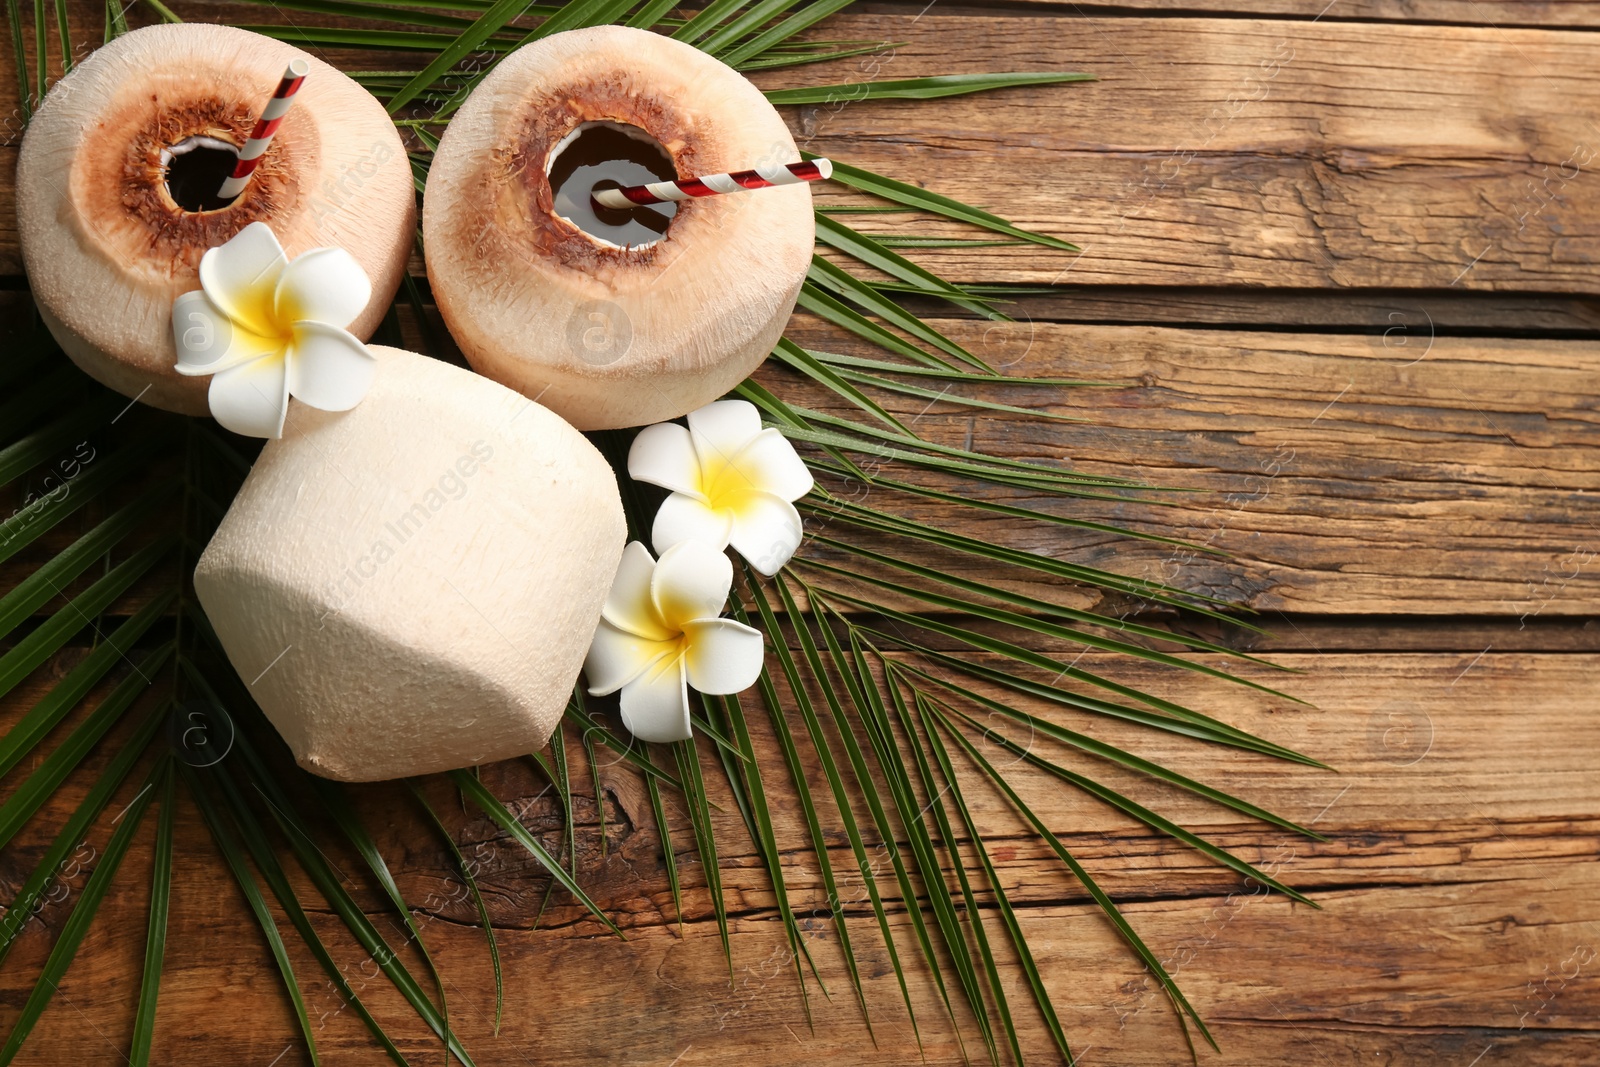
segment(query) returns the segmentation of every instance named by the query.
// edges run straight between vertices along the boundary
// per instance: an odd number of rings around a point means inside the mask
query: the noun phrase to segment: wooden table
[[[906,400],[896,410],[933,438],[1203,490],[1166,507],[1108,506],[1083,513],[1186,537],[1231,553],[1217,560],[1114,539],[986,524],[983,535],[1174,582],[1259,609],[1274,633],[1251,647],[1303,672],[1287,685],[1309,708],[1151,667],[1102,666],[1331,763],[1327,773],[1139,735],[1138,751],[1316,828],[1327,841],[1294,840],[1175,794],[1162,809],[1314,896],[1320,912],[1251,891],[1223,870],[1069,793],[1033,783],[1027,796],[1112,891],[1213,1027],[1227,1063],[1524,1065],[1600,1063],[1600,707],[1600,528],[1600,174],[1600,5],[1522,0],[1136,0],[1111,7],[1027,0],[990,9],[880,3],[829,22],[824,36],[897,41],[885,54],[758,76],[764,88],[1020,68],[1090,71],[1097,83],[942,100],[786,109],[805,148],[945,191],[1082,246],[1077,257],[1037,248],[958,248],[916,254],[957,281],[1050,287],[1016,305],[1017,325],[940,324],[1011,373],[1128,380],[1113,390],[1029,393],[1023,401],[1088,423],[1025,421]],[[809,1028],[762,871],[732,810],[718,828],[734,955],[729,976],[682,809],[669,810],[686,879],[683,922],[675,921],[647,796],[632,773],[606,767],[603,835],[593,800],[576,799],[581,880],[630,938],[609,938],[560,892],[533,930],[547,879],[481,816],[446,811],[460,847],[479,858],[505,964],[508,1003],[497,1037],[485,941],[440,849],[392,789],[358,794],[445,978],[452,1019],[480,1064],[960,1063],[962,1052],[915,967],[921,1055],[884,956],[860,918],[874,1046],[832,950],[814,952],[833,998],[811,997]],[[156,1063],[284,1065],[306,1061],[263,941],[192,810],[184,810]],[[996,800],[980,814],[1082,1064],[1177,1064],[1184,1049],[1158,990],[1035,838]],[[20,1063],[122,1063],[137,994],[150,855],[147,839],[135,851]],[[316,915],[347,974],[416,1063],[443,1054],[331,914]],[[297,956],[326,1063],[381,1063],[384,1058],[304,953]],[[562,812],[529,766],[505,763],[484,777],[534,831],[558,839]],[[63,918],[49,907],[26,929],[0,978],[9,1026]],[[77,778],[0,859],[0,884],[13,891],[84,788]],[[792,891],[815,895],[796,813],[779,797]],[[76,649],[4,702],[11,722],[84,650]],[[283,22],[271,9],[188,4],[185,17]],[[22,287],[14,219],[0,210],[0,272]],[[1017,999],[1031,1060],[1051,1060],[1043,1024]],[[99,7],[73,5],[79,39],[99,40]],[[0,201],[10,203],[16,137],[0,153]],[[377,888],[353,876],[359,899],[394,928]],[[0,73],[0,111],[14,108],[15,77]],[[0,568],[7,589],[43,556]],[[379,69],[394,61],[351,53],[343,65]],[[803,339],[827,332],[800,316]]]

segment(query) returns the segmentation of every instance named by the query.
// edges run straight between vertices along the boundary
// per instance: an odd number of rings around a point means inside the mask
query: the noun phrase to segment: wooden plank
[[[1589,162],[1572,171],[1596,94],[1586,37],[1569,33],[1402,27],[1284,20],[1059,18],[904,10],[838,20],[817,32],[908,41],[891,56],[766,75],[772,85],[1047,66],[1099,69],[1101,84],[934,103],[792,109],[808,146],[992,206],[1086,245],[1078,262],[1027,249],[913,252],[914,257],[972,281],[1056,283],[1062,291],[1029,306],[1029,334],[946,321],[950,333],[1035,373],[1106,374],[1138,385],[1027,402],[1095,417],[1095,426],[1061,428],[897,404],[929,436],[1215,490],[1168,513],[1127,506],[1111,517],[1184,528],[1240,554],[1224,565],[1020,530],[1020,545],[1128,566],[1173,567],[1191,586],[1295,611],[1276,647],[1344,652],[1279,656],[1308,675],[1270,678],[1320,711],[1134,664],[1122,676],[1331,761],[1339,776],[1138,736],[1136,750],[1325,829],[1330,840],[1307,845],[1158,789],[1135,794],[1318,895],[1322,913],[1252,894],[1222,872],[1074,795],[1022,780],[1025,796],[1113,892],[1213,1025],[1231,1062],[1587,1062],[1597,1055],[1599,910],[1589,860],[1600,846],[1591,655],[1535,654],[1537,649],[1592,649],[1593,566],[1571,564],[1595,546],[1582,517],[1594,484],[1593,356],[1572,339],[1594,330],[1595,196]],[[506,1028],[492,1034],[492,989],[482,940],[443,854],[392,786],[355,790],[450,982],[452,1016],[481,1063],[962,1062],[927,979],[912,979],[926,1054],[919,1052],[858,894],[846,900],[866,968],[877,1046],[861,1024],[823,917],[807,917],[807,934],[834,1000],[810,997],[817,1029],[808,1031],[763,876],[726,793],[716,820],[733,919],[734,974],[723,961],[681,805],[668,804],[686,878],[685,929],[677,931],[647,797],[628,772],[606,769],[605,842],[593,802],[576,803],[581,875],[631,939],[607,939],[563,896],[532,930],[548,880],[483,818],[441,806],[460,843],[481,858],[510,980]],[[156,1062],[305,1062],[261,939],[187,807]],[[973,791],[1003,879],[1019,906],[1083,1063],[1173,1063],[1182,1049],[1161,999],[1085,900],[992,794]],[[121,1062],[138,977],[149,857],[147,827],[83,953],[20,1062]],[[415,1063],[443,1054],[332,917],[316,912],[340,963]],[[293,950],[327,1062],[386,1062],[302,949]],[[553,848],[564,818],[528,764],[489,767],[485,778]],[[28,928],[0,979],[0,1025],[14,1018],[64,912],[52,907]],[[14,888],[86,782],[80,775],[4,854],[0,882]],[[787,877],[800,895],[821,899],[791,797],[773,790]],[[1583,25],[1580,5],[1495,3],[1481,16],[1504,27],[1534,10]],[[364,908],[382,915],[382,897],[331,838],[326,846]],[[1045,1035],[1008,968],[1030,1058],[1049,1059]],[[5,700],[0,722],[14,721],[77,649]],[[344,54],[349,67],[416,67],[422,58]],[[0,274],[16,271],[15,237],[0,217]],[[1450,0],[1418,0],[1399,16],[1448,18]],[[1137,321],[1217,328],[1177,330],[1052,324]],[[1460,330],[1538,335],[1538,340],[1463,341]],[[1252,286],[1361,287],[1332,297]],[[1389,18],[1384,0],[1347,0],[1364,17]],[[0,199],[8,195],[14,149],[0,149]],[[762,764],[782,783],[769,738],[757,728]],[[218,18],[261,19],[266,8],[212,8]],[[844,343],[801,320],[799,334],[836,349]],[[855,217],[864,227],[906,233],[896,218]],[[102,846],[128,789],[89,838]],[[1019,172],[1049,175],[1040,186],[1006,185]],[[849,850],[832,840],[836,868],[849,871]],[[1418,613],[1368,623],[1359,611]]]
[[[1099,379],[1133,384],[1113,389],[1061,390],[1022,386],[960,389],[964,394],[1087,420],[1081,424],[1015,417],[914,397],[890,397],[887,405],[929,440],[1193,490],[1163,497],[1164,504],[1053,501],[1018,491],[987,490],[995,500],[1186,539],[1231,554],[1227,557],[1010,520],[882,491],[872,504],[976,536],[1233,600],[1257,610],[1320,614],[1504,615],[1527,621],[1591,615],[1600,601],[1595,540],[1584,502],[1600,483],[1600,432],[1589,397],[1599,365],[1590,342],[1528,339],[1490,340],[1428,334],[1306,334],[1030,322],[1028,302],[1012,306],[1015,324],[932,320],[952,337],[1011,374]],[[1095,599],[948,552],[928,556],[959,573],[1085,604]],[[770,363],[759,378],[795,403],[843,415],[855,414],[829,393]],[[0,569],[0,578],[25,575],[102,516],[85,512]],[[798,315],[790,335],[810,347],[878,356],[809,316]],[[818,518],[811,531],[904,553],[905,547]],[[408,344],[423,344],[407,311]],[[835,558],[814,542],[805,553]]]
[[[799,140],[810,149],[976,201],[1027,226],[1074,240],[1085,249],[1080,258],[1039,249],[947,249],[925,259],[957,280],[1044,284],[1358,287],[1596,293],[1600,241],[1600,183],[1588,180],[1600,147],[1585,119],[1600,98],[1586,35],[1577,32],[1229,19],[1061,18],[844,15],[825,26],[828,36],[904,41],[891,55],[762,73],[759,84],[777,87],[1007,69],[1076,69],[1096,73],[1098,83],[1041,90],[1016,90],[941,101],[811,105],[788,110]],[[939,236],[966,230],[886,215],[880,232]],[[0,218],[0,274],[20,270],[14,223]],[[415,67],[420,57],[363,54],[340,61]],[[12,163],[0,164],[0,201],[9,200]],[[0,111],[15,107],[10,79],[0,79]]]
[[[1425,346],[1428,339],[1445,333],[1508,337],[1591,337],[1600,332],[1600,300],[1578,296],[1477,292],[1289,290],[1228,289],[1219,287],[1073,286],[1034,289],[996,302],[1005,311],[1039,321],[1161,325],[1355,333],[1387,340],[1388,347]],[[898,293],[904,305],[927,318],[953,314],[949,304]]]
[[[1109,390],[1017,386],[962,391],[976,397],[1086,420],[1082,425],[982,411],[916,397],[899,397],[888,406],[928,440],[1096,473],[1135,477],[1205,493],[1164,497],[1165,506],[1042,501],[1036,496],[986,489],[995,499],[1178,537],[1234,554],[1228,559],[1006,519],[965,515],[964,509],[879,491],[872,503],[1021,548],[1174,584],[1268,610],[1321,613],[1470,613],[1525,617],[1590,614],[1598,602],[1594,533],[1583,502],[1600,484],[1600,430],[1589,398],[1598,365],[1591,343],[1437,337],[1417,348],[1377,337],[942,320],[937,325],[1009,374],[1090,378],[1132,383]],[[792,402],[845,414],[843,403],[771,364],[760,374]],[[811,347],[867,353],[813,320],[798,316],[790,336]],[[937,564],[982,573],[973,561],[951,554]]]
[[[1595,138],[1581,117],[1597,86],[1573,66],[1587,39],[1576,33],[1211,20],[1116,18],[1085,23],[1010,18],[984,25],[981,47],[954,54],[943,43],[964,24],[930,15],[915,22],[883,18],[859,30],[907,42],[890,60],[860,64],[854,80],[882,80],[956,70],[1067,69],[1091,71],[1101,82],[1055,90],[1018,90],[942,102],[811,105],[794,111],[796,130],[809,149],[920,181],[1084,246],[1079,260],[1020,249],[942,250],[937,265],[960,279],[1044,283],[1406,287],[1594,291],[1596,184],[1581,181]],[[818,67],[775,73],[766,82],[824,84],[841,79],[837,70]],[[936,232],[919,221],[884,232]]]
[[[1271,631],[1268,635],[1247,635],[1231,627],[1196,628],[1211,638],[1242,650],[1269,653],[1278,651],[1349,652],[1378,648],[1388,651],[1436,652],[1449,651],[1476,653],[1491,648],[1503,651],[1600,651],[1600,627],[1585,619],[1539,615],[1509,627],[1505,620],[1489,617],[1460,617],[1298,616],[1269,614],[1257,620]],[[1186,630],[1194,624],[1186,622],[1179,625]]]
[[[1255,1065],[1307,1062],[1461,1062],[1493,1049],[1504,1062],[1555,1067],[1590,1061],[1597,1046],[1592,975],[1563,984],[1557,976],[1587,958],[1595,927],[1567,920],[1532,893],[1579,895],[1570,867],[1551,866],[1470,892],[1378,889],[1337,893],[1319,915],[1263,898],[1218,898],[1178,908],[1155,902],[1130,909],[1135,921],[1179,960],[1189,997],[1211,1022],[1227,1062]],[[736,964],[731,981],[713,929],[641,931],[627,941],[510,931],[500,941],[513,970],[502,1031],[492,1034],[493,999],[481,933],[450,922],[425,925],[431,952],[451,977],[452,1021],[479,1063],[678,1064],[817,1062],[853,1065],[959,1064],[964,1061],[936,999],[923,982],[912,984],[924,1048],[920,1051],[881,959],[871,961],[867,995],[877,1046],[863,1028],[835,949],[819,934],[810,948],[834,996],[830,1004],[810,986],[814,1030],[807,1029],[781,932],[771,920],[737,919],[730,925]],[[189,890],[183,902],[190,921],[175,934],[156,1048],[163,1064],[305,1063],[273,991],[258,937],[228,897]],[[1086,1064],[1169,1065],[1183,1060],[1182,1042],[1160,993],[1151,991],[1097,916],[1080,907],[1026,908],[1021,919],[1056,975],[1051,981],[1063,1023]],[[70,973],[29,1048],[29,1064],[81,1063],[86,1053],[110,1060],[132,1014],[130,981],[141,943],[130,924],[92,930],[81,969]],[[309,994],[324,1062],[386,1063],[334,995],[318,986]],[[414,1064],[442,1055],[379,977],[360,990]],[[1000,964],[1030,1059],[1056,1063],[1012,964]],[[373,966],[358,949],[344,948],[339,958],[353,977]],[[904,920],[895,920],[897,935],[911,944]],[[1398,957],[1394,945],[1425,947]],[[1533,1026],[1518,1026],[1544,1004]],[[112,909],[132,913],[132,900]]]
[[[1007,326],[937,319],[950,335],[1014,374],[1076,376],[1133,383],[1112,389],[961,388],[970,396],[1084,418],[1081,424],[1014,417],[916,397],[891,397],[887,405],[929,440],[1193,490],[1161,496],[1162,504],[1053,501],[1014,490],[983,490],[995,500],[1182,538],[1232,555],[1227,557],[998,517],[877,490],[873,505],[972,535],[1229,599],[1259,610],[1322,614],[1504,615],[1527,621],[1592,614],[1599,600],[1594,539],[1583,501],[1600,483],[1600,435],[1587,394],[1597,368],[1593,345],[1575,341],[1420,339],[1421,349],[1380,337],[1022,323]],[[953,553],[930,553],[927,558],[962,574],[1087,604],[1075,591]],[[823,390],[769,364],[760,377],[795,403],[847,415],[853,412]],[[80,515],[0,569],[0,575],[23,576],[102,516]],[[871,353],[801,315],[790,334],[811,347]],[[862,534],[825,517],[813,519],[812,532],[904,554],[905,545]],[[825,560],[838,557],[815,541],[804,552]]]
[[[1312,748],[1341,767],[1341,775],[1235,758],[1210,747],[1149,742],[1139,750],[1316,825],[1330,840],[1312,843],[1241,827],[1210,808],[1173,799],[1162,809],[1221,838],[1318,898],[1320,913],[1255,893],[1060,790],[1040,789],[1028,799],[1117,893],[1142,897],[1125,911],[1214,1026],[1231,1063],[1351,1060],[1473,1057],[1490,1045],[1509,1063],[1581,1063],[1600,1038],[1600,991],[1591,947],[1600,943],[1600,896],[1584,858],[1596,848],[1600,785],[1586,764],[1600,729],[1585,682],[1600,665],[1595,656],[1496,654],[1481,657],[1367,654],[1284,659],[1309,671],[1294,688],[1322,709],[1286,712],[1273,700],[1134,665],[1117,675],[1187,698],[1203,693],[1236,724]],[[479,860],[506,964],[508,1014],[498,1039],[492,1032],[492,982],[480,933],[441,852],[389,785],[354,789],[409,899],[433,902],[416,917],[447,978],[453,1019],[481,1063],[721,1062],[733,1053],[758,1064],[793,1056],[855,1065],[921,1062],[870,918],[850,906],[878,1047],[862,1027],[825,918],[807,919],[811,950],[834,998],[810,997],[816,1031],[808,1031],[778,925],[731,802],[716,819],[735,913],[731,982],[694,866],[686,866],[688,924],[675,929],[647,800],[630,773],[611,767],[607,778],[609,851],[602,860],[593,809],[579,808],[582,882],[627,929],[629,941],[605,937],[559,894],[539,930],[531,929],[546,884],[519,849],[478,817],[440,806],[459,843]],[[157,1034],[157,1061],[177,1065],[231,1060],[296,1062],[292,1025],[261,942],[185,805],[164,1006]],[[994,853],[1075,1044],[1088,1063],[1171,1064],[1182,1048],[1164,1003],[1097,914],[1023,835],[998,836]],[[29,1049],[28,1063],[82,1063],[89,1039],[125,1042],[142,942],[148,837],[146,833]],[[434,1055],[420,1026],[329,914],[316,916],[345,972],[411,1056]],[[343,1062],[380,1062],[362,1030],[299,949],[295,953],[324,1056]],[[559,834],[560,810],[518,763],[486,768],[486,781],[553,847]],[[62,916],[50,907],[21,937],[0,979],[0,1012],[15,1012]],[[958,1063],[961,1057],[928,984],[914,964],[912,987],[929,1063]],[[1004,965],[1028,1054],[1046,1059],[1048,1043],[1009,962]],[[326,848],[366,907],[381,914],[380,897],[341,848]],[[813,863],[789,853],[785,872],[801,899],[816,889]],[[1413,737],[1426,721],[1428,748],[1393,744],[1394,711],[1403,703]],[[804,836],[790,804],[778,804],[779,840],[788,850]],[[983,822],[1005,817],[994,796],[972,789]],[[903,953],[915,951],[892,898]],[[104,844],[110,812],[89,840]],[[761,759],[775,756],[758,728]]]
[[[1444,23],[1473,26],[1518,27],[1536,29],[1563,27],[1590,28],[1600,24],[1600,11],[1591,0],[1357,0],[1108,0],[1079,4],[1069,0],[1006,0],[1005,5],[977,4],[939,4],[941,15],[965,14],[992,15],[998,9],[1030,14],[1046,14],[1102,20],[1134,12],[1141,14],[1175,13],[1278,18],[1340,22],[1344,21],[1422,23]],[[868,9],[914,14],[923,8],[925,0],[906,0],[896,3],[877,0]]]

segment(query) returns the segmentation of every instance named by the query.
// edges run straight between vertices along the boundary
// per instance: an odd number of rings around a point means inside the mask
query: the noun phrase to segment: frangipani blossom
[[[173,332],[178,353],[177,372],[188,376],[213,375],[207,398],[212,414],[225,428],[246,436],[281,438],[290,394],[315,408],[331,411],[349,410],[365,396],[372,382],[376,361],[363,343],[345,329],[365,308],[373,291],[366,273],[349,253],[339,248],[313,248],[290,262],[269,226],[259,222],[250,224],[223,245],[209,249],[201,259],[199,273],[202,289],[180,295],[173,304]]]
[[[653,521],[652,540],[658,553],[690,540],[701,540],[719,549],[730,545],[763,575],[772,576],[792,557],[804,534],[801,518],[793,504],[813,488],[813,477],[788,440],[775,428],[763,429],[757,408],[744,400],[714,402],[687,415],[688,429],[673,422],[647,427],[634,438],[627,465],[632,478],[672,490]]]
[[[764,654],[762,633],[736,621],[719,617],[728,597],[733,578],[732,563],[724,553],[700,541],[684,541],[654,559],[641,541],[627,544],[584,666],[592,695],[603,696],[619,690],[622,722],[640,740],[662,742],[688,739],[691,735],[688,686],[712,695],[734,694],[752,685],[761,672]]]

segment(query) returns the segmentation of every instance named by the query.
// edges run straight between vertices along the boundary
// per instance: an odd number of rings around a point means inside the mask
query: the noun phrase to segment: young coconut
[[[588,196],[600,176],[628,184],[790,163],[800,156],[786,125],[758,89],[734,70],[689,45],[647,31],[608,26],[557,33],[503,58],[452,119],[431,165],[423,219],[429,278],[443,318],[474,368],[557,411],[580,429],[628,427],[674,418],[714,400],[746,378],[770,352],[786,324],[814,252],[814,219],[809,189],[801,185],[682,202],[671,213],[655,208],[594,212]]]
[[[363,340],[377,327],[399,284],[413,241],[416,199],[409,162],[395,128],[378,101],[344,74],[286,44],[231,27],[186,22],[128,32],[93,53],[52,89],[27,128],[17,168],[17,210],[25,268],[43,320],[73,361],[103,384],[155,406],[190,414],[207,413],[207,381],[177,374],[172,322],[173,300],[197,288],[200,257],[253,222],[266,222],[291,257],[314,247],[341,247],[355,257],[373,284],[370,302],[348,329]],[[247,186],[229,203],[216,196],[290,59],[308,62],[311,71]]]
[[[268,442],[195,568],[194,588],[233,665],[305,769],[338,780],[367,781],[435,772],[537,751],[558,724],[598,623],[625,541],[625,523],[615,474],[596,448],[558,416],[484,377],[427,357],[371,345],[379,366],[366,399],[345,413],[292,405],[283,438]]]

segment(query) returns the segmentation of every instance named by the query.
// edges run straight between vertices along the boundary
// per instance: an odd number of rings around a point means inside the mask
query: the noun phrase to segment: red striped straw
[[[831,176],[833,168],[829,159],[819,159],[788,164],[763,166],[749,170],[594,191],[591,195],[595,203],[602,207],[616,209],[682,201],[721,194],[797,184],[827,179]]]
[[[283,120],[310,69],[307,60],[295,59],[289,63],[273,96],[263,111],[246,143],[240,151],[238,161],[230,177],[225,180],[218,193],[220,199],[231,200],[239,195],[245,188]]]

